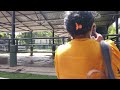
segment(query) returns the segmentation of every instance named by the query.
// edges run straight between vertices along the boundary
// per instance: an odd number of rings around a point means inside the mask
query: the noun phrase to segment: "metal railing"
[[[16,53],[54,53],[56,48],[60,45],[65,43],[66,41],[67,43],[68,37],[41,37],[39,38],[17,38],[15,40],[15,44],[17,47]],[[10,53],[10,47],[12,40],[13,39],[0,39],[0,41],[2,40],[6,42],[7,43],[0,43],[0,53]],[[107,34],[103,34],[104,39],[108,39],[108,38],[112,40],[116,42],[115,43],[120,50],[120,34],[113,34],[111,35]],[[43,39],[47,39],[51,40],[51,42],[47,43],[34,43],[33,40],[37,40],[40,39],[39,40]],[[24,41],[26,40],[30,42],[27,44],[20,44],[19,41]],[[53,43],[55,44],[52,44],[52,41],[54,38],[54,42],[56,39],[56,42]],[[20,47],[23,47],[25,48],[22,48],[20,51]],[[115,37],[109,38],[110,37],[113,36]],[[41,49],[45,48],[44,49],[44,50]],[[37,48],[38,50],[38,51],[36,50]],[[31,39],[32,39],[32,43],[31,40]]]
[[[109,39],[115,42],[115,43],[119,50],[120,50],[120,34],[110,34],[112,35],[108,34],[103,34],[104,39]]]
[[[19,38],[13,39],[15,40],[15,44],[17,47],[16,53],[54,53],[57,46],[58,46],[68,41],[67,40],[68,37],[41,37],[39,38]],[[1,49],[3,50],[0,50],[0,54],[1,53],[9,53],[10,51],[10,46],[12,42],[12,39],[0,39],[1,40],[6,41],[8,42],[0,44],[1,47],[0,48]],[[47,43],[37,43],[33,42],[34,40],[38,40],[37,39],[41,40],[42,39],[46,39],[44,40],[49,39],[50,42],[51,40],[51,42]],[[24,41],[24,43],[26,39],[29,43],[25,44],[21,43],[20,45],[19,41]],[[42,50],[41,51],[42,47],[46,47],[48,48],[43,48],[47,50]],[[53,38],[55,40],[53,41],[57,41],[53,43],[55,44],[52,44],[52,43]],[[5,49],[4,51],[2,48],[4,45]],[[34,51],[37,49],[40,49],[38,51]],[[31,39],[32,39],[32,43],[31,40]],[[32,50],[31,48],[32,46]]]

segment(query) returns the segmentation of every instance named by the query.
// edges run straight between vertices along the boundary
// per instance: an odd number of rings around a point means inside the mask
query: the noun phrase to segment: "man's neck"
[[[91,38],[90,35],[81,35],[73,37],[73,39],[78,39],[87,38]]]

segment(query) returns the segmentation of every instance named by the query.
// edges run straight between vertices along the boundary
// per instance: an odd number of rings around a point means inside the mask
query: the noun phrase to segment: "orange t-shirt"
[[[55,68],[58,80],[59,79],[86,79],[87,77],[88,72],[91,70],[99,70],[103,72],[105,72],[104,64],[103,63],[103,59],[101,51],[99,42],[96,41],[88,38],[84,38],[82,39],[74,39],[67,43],[58,47],[55,54],[55,60],[54,58],[55,64]],[[114,73],[116,78],[119,78],[118,69],[120,69],[120,53],[119,51],[111,40],[107,40],[106,42],[108,42],[112,48],[112,64]],[[93,76],[95,77],[93,78],[97,78],[100,76],[97,74]]]

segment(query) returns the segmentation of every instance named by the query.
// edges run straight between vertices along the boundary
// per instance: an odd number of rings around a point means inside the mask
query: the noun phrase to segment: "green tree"
[[[110,34],[116,34],[116,29],[112,24],[108,29],[108,34],[112,35]],[[109,36],[109,39],[112,38],[116,37],[114,36]]]
[[[115,34],[116,32],[115,28],[112,24],[108,29],[108,34]]]
[[[0,33],[0,38],[8,38],[10,36],[6,34],[8,33]]]
[[[46,37],[52,37],[52,32],[50,31],[43,31],[39,32],[33,32],[32,36],[33,38]],[[21,34],[16,36],[18,38],[31,38],[31,36],[30,32],[25,32]],[[30,44],[30,40],[19,40],[19,43],[24,44]],[[61,44],[62,43],[62,39],[54,39],[55,44]],[[48,44],[52,44],[53,40],[52,42],[52,39],[49,39],[49,41],[50,43]],[[55,37],[58,37],[56,34]],[[34,44],[34,39],[33,42]],[[44,45],[43,47],[45,47]]]
[[[115,28],[112,24],[108,29],[108,34],[116,34],[116,26]],[[119,32],[118,33],[120,34],[120,25],[119,23],[118,30]],[[109,36],[109,38],[114,38],[116,36]]]

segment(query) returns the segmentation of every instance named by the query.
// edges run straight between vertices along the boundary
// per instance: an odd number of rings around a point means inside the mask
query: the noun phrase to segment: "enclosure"
[[[17,57],[18,53],[25,53],[29,53],[30,56],[34,56],[35,53],[39,53],[37,54],[44,53],[50,53],[47,55],[50,55],[52,59],[53,60],[55,52],[55,49],[60,45],[65,43],[69,41],[70,36],[67,32],[64,27],[64,23],[65,11],[0,11],[0,32],[5,32],[7,37],[3,38],[1,36],[0,41],[0,52],[3,53],[8,53],[10,58],[10,63],[8,64],[12,67],[17,66]],[[104,38],[104,39],[108,39],[109,36],[116,36],[113,38],[109,38],[113,40],[114,40],[118,48],[120,49],[120,41],[119,39],[120,35],[118,32],[118,19],[120,15],[120,12],[118,11],[92,11],[95,17],[95,22],[97,26],[97,32],[102,34]],[[112,35],[108,35],[108,29],[110,25],[114,23],[115,22],[116,24],[116,34]],[[39,37],[37,36],[39,32],[47,32],[48,34],[49,35],[42,34],[41,37]],[[23,38],[17,37],[16,36],[17,33],[21,33],[25,35],[24,36]],[[26,38],[27,35],[29,35],[29,38]]]

